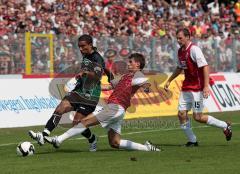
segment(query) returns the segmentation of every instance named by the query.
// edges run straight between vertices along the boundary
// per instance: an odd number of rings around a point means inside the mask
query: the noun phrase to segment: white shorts
[[[97,119],[100,123],[102,127],[108,129],[106,130],[113,129],[116,133],[121,134],[121,124],[122,124],[125,113],[125,109],[121,106],[116,104],[107,104],[106,106],[102,107],[98,106],[94,112],[93,113],[93,114]]]
[[[179,97],[179,101],[178,110],[180,111],[185,110],[190,111],[192,108],[194,113],[198,113],[202,112],[204,107],[203,104],[203,96],[202,91],[198,92],[181,92]]]

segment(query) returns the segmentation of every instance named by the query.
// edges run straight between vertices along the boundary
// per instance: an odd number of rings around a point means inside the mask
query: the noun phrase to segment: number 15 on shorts
[[[194,103],[194,107],[195,109],[199,109],[201,106],[199,101],[195,101]]]

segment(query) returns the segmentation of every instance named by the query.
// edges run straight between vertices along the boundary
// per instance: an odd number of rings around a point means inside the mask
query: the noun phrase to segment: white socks
[[[188,139],[189,142],[193,142],[193,143],[197,141],[196,137],[192,130],[191,125],[189,121],[185,122],[187,123],[181,124],[181,127],[183,130]]]
[[[122,140],[121,138],[119,148],[123,149],[132,150],[147,151],[149,151],[149,149],[144,145],[137,143],[127,140]]]
[[[46,128],[44,128],[43,132],[49,136],[51,132]]]
[[[208,114],[208,119],[207,124],[213,126],[218,127],[224,129],[228,128],[227,127],[227,123],[223,121],[217,119],[209,115]]]
[[[187,123],[181,124],[181,128],[182,128],[185,134],[190,142],[195,142],[197,141],[196,137],[191,128],[190,122],[189,121],[185,122]],[[218,127],[224,129],[228,128],[227,127],[227,123],[223,121],[217,119],[209,115],[208,114],[208,119],[207,124],[213,126]]]
[[[61,135],[57,137],[57,139],[60,144],[67,139],[68,139],[76,135],[80,134],[86,130],[87,128],[81,123],[79,123],[79,124],[73,127]]]

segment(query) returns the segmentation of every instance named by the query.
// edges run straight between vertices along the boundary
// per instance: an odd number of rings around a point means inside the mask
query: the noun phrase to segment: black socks
[[[56,126],[57,128],[57,126],[60,121],[61,117],[62,116],[54,113],[48,121],[45,127],[45,128],[51,132]]]
[[[83,136],[88,139],[89,143],[90,143],[94,142],[95,138],[95,135],[91,133],[90,129],[88,127],[83,133],[82,131],[82,136]]]

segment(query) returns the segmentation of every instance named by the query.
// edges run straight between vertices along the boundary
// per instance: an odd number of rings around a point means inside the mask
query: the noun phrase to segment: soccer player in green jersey
[[[89,35],[85,34],[80,36],[78,40],[78,46],[83,57],[80,72],[76,76],[77,83],[74,89],[65,96],[55,110],[51,117],[48,121],[43,131],[41,132],[35,132],[31,130],[29,132],[30,137],[37,141],[42,146],[45,142],[44,136],[50,136],[50,134],[58,124],[63,114],[72,111],[76,111],[76,117],[80,120],[86,116],[94,111],[99,100],[101,91],[101,78],[104,71],[108,77],[109,82],[112,76],[112,75],[105,67],[104,59],[102,57],[97,51],[95,47],[93,47],[93,38]],[[95,135],[91,133],[90,129],[86,129],[82,134],[83,136],[87,138],[90,144],[89,151],[96,151],[96,147],[97,139]]]

